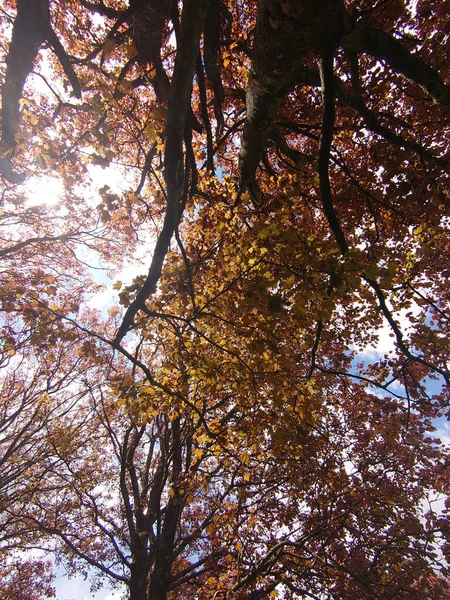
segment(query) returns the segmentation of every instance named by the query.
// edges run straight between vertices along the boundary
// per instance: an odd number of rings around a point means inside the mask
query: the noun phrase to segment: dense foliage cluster
[[[450,598],[448,562],[450,550],[449,450],[441,440],[449,413],[450,192],[449,114],[450,88],[449,0],[129,0],[5,0],[1,12],[0,49],[1,108],[0,303],[0,596],[30,600],[51,596],[54,565],[91,577],[93,587],[115,582],[131,600],[301,598],[340,600],[357,598],[421,600]]]

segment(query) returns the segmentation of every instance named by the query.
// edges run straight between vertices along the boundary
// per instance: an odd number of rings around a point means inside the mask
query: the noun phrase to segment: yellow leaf
[[[157,137],[156,131],[154,127],[150,122],[144,129],[144,133],[149,141],[153,142],[156,141],[156,137]]]
[[[165,119],[167,116],[167,108],[163,107],[158,107],[153,110],[151,114],[155,119]]]
[[[247,452],[243,452],[240,457],[241,462],[246,466],[248,466],[250,462],[250,456]]]
[[[38,167],[42,170],[46,169],[47,167],[47,165],[44,156],[41,154],[39,154],[36,158],[36,163]]]

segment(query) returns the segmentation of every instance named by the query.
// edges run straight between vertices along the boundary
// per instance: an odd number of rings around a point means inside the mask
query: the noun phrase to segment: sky
[[[80,576],[73,578],[68,578],[63,575],[60,575],[53,584],[56,589],[56,600],[120,600],[121,597],[119,593],[104,588],[93,595],[90,591],[90,583]]]

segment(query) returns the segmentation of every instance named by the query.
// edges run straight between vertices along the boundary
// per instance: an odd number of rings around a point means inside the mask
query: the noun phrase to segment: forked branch
[[[186,121],[189,115],[193,78],[198,55],[205,8],[205,0],[190,0],[184,2],[182,16],[180,39],[176,56],[168,108],[167,127],[167,137],[165,155],[165,179],[167,187],[167,204],[162,230],[158,237],[150,267],[147,277],[137,296],[127,309],[115,339],[115,344],[118,345],[129,330],[133,328],[135,318],[139,310],[145,310],[145,302],[155,291],[162,272],[163,264],[173,235],[179,222],[185,174],[183,144]]]

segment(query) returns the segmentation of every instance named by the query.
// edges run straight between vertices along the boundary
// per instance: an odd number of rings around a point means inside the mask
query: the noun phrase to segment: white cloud
[[[54,583],[56,590],[56,600],[120,600],[122,596],[120,591],[113,591],[110,587],[106,586],[94,594],[90,592],[90,584],[89,580],[85,580],[82,576],[78,576],[69,578],[61,574]]]
[[[114,279],[107,277],[104,272],[102,272],[101,279],[104,284],[106,279],[106,287],[101,291],[93,295],[87,303],[90,308],[103,310],[109,308],[113,305],[118,303],[118,297],[120,290],[113,289],[113,284],[118,281],[122,282],[122,287],[129,285],[133,282],[134,278],[141,275],[146,275],[149,266],[145,266],[141,260],[138,260],[133,262],[129,262],[117,275]]]
[[[362,351],[358,353],[357,359],[372,361],[392,352],[395,350],[396,340],[392,329],[384,318],[382,325],[377,332],[377,339],[376,343],[366,346]],[[393,316],[404,336],[410,327],[411,324],[408,315],[412,314],[417,315],[421,312],[421,308],[414,303],[409,309],[403,309]]]
[[[90,594],[90,585],[88,581],[84,580],[81,576],[72,578],[61,576],[54,583],[56,590],[56,596],[57,600],[93,600],[93,598]]]
[[[443,444],[450,446],[450,423],[443,418],[435,420],[435,425],[437,429],[436,433],[436,437],[439,437]]]

